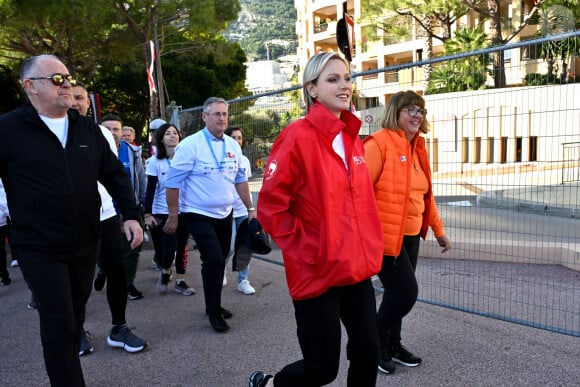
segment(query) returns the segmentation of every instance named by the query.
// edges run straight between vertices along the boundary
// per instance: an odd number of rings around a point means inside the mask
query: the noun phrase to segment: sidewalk
[[[244,296],[235,289],[235,274],[229,273],[229,284],[223,291],[223,305],[234,312],[229,333],[217,334],[212,330],[205,316],[198,253],[191,250],[187,281],[199,291],[196,295],[185,297],[175,293],[160,295],[155,288],[158,272],[151,269],[152,252],[149,244],[142,253],[136,284],[145,294],[145,299],[128,302],[127,315],[129,324],[136,334],[148,339],[150,345],[143,353],[133,354],[108,347],[106,337],[110,327],[110,317],[104,292],[93,293],[88,304],[86,328],[93,334],[94,353],[81,359],[88,386],[205,386],[218,387],[247,386],[248,376],[254,370],[273,372],[301,356],[296,337],[292,304],[287,291],[283,267],[259,260],[253,260],[250,278],[258,294],[251,296]],[[423,364],[416,368],[398,367],[394,375],[378,375],[376,386],[577,386],[580,379],[580,339],[425,304],[418,303],[405,321],[403,342],[406,346],[424,358]],[[0,322],[0,386],[48,386],[42,358],[37,313],[26,308],[29,294],[18,269],[11,268],[12,285],[0,288],[0,303],[2,311]],[[330,386],[346,386],[347,361],[343,350],[339,378]]]

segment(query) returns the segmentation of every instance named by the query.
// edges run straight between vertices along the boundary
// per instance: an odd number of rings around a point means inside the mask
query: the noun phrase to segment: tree
[[[580,50],[580,39],[577,38],[562,40],[552,40],[542,44],[541,52],[542,58],[548,62],[548,80],[554,80],[558,78],[560,84],[568,82],[568,62],[570,57],[577,55]],[[537,35],[546,36],[558,34],[574,31],[579,24],[579,20],[567,6],[556,4],[549,6],[545,6],[540,9],[538,13],[538,23],[541,27]],[[558,57],[561,61],[562,65],[560,76],[555,75],[554,66]]]
[[[444,42],[451,37],[451,26],[461,17],[470,11],[477,12],[482,16],[481,20],[489,20],[489,37],[492,46],[499,46],[507,44],[513,39],[527,26],[544,3],[563,0],[534,0],[532,7],[526,18],[504,37],[502,30],[502,21],[507,10],[508,2],[500,0],[421,0],[417,1],[409,0],[363,0],[368,1],[369,6],[364,6],[367,17],[374,15],[381,15],[377,18],[382,18],[385,10],[389,10],[400,15],[410,15],[425,31],[427,35]],[[493,54],[494,84],[496,88],[505,87],[506,83],[503,51],[498,51]],[[377,23],[377,28],[383,28],[387,31],[391,28],[388,23]],[[432,55],[427,47],[426,54],[429,59]],[[578,0],[570,0],[569,3],[578,4]],[[438,27],[442,32],[438,34],[434,32]]]
[[[192,52],[196,50],[199,42],[212,37],[222,32],[232,20],[236,20],[240,8],[238,0],[221,0],[220,2],[207,0],[176,0],[168,1],[134,0],[114,2],[114,7],[143,51],[144,64],[149,68],[152,64],[152,60],[149,43],[153,37],[153,30],[156,26],[161,32],[158,38],[157,56],[159,61],[165,55],[172,52]],[[186,44],[166,50],[164,44],[166,36],[178,33],[189,40],[191,44]],[[150,117],[157,117],[158,105],[157,94],[154,94],[150,104]],[[162,90],[158,90],[157,93],[164,93],[164,86],[161,85]]]
[[[432,94],[463,91],[470,90],[476,90],[485,88],[485,84],[487,72],[488,58],[486,54],[481,56],[472,56],[448,61],[434,69],[428,84],[427,94]],[[451,55],[483,49],[488,45],[486,37],[482,30],[481,26],[471,29],[463,29],[456,31],[455,37],[446,41],[444,45],[446,55]]]
[[[112,97],[114,101],[104,101],[104,105],[112,107],[120,101],[125,101],[127,107],[121,111],[124,117],[156,117],[157,113],[153,114],[148,103],[144,112],[127,111],[142,106],[138,99],[149,101],[149,94],[147,87],[146,68],[151,62],[149,55],[149,41],[152,37],[153,15],[159,21],[181,14],[188,14],[187,19],[159,25],[161,47],[163,56],[173,52],[194,53],[201,47],[206,47],[206,53],[212,47],[211,42],[236,17],[239,7],[237,0],[212,1],[202,0],[130,0],[123,2],[111,2],[107,0],[78,1],[54,0],[47,2],[42,0],[5,0],[0,2],[0,21],[3,27],[0,31],[0,62],[14,73],[24,58],[43,53],[50,53],[59,56],[74,75],[103,92],[105,97]],[[243,61],[242,56],[235,54],[232,60]],[[191,87],[187,84],[178,86],[184,89]],[[14,87],[19,87],[16,77],[12,77],[16,83]],[[240,88],[238,81],[234,87]]]
[[[412,32],[411,24],[406,21],[412,19],[422,28],[417,37],[422,37],[425,43],[424,47],[425,59],[433,59],[433,38],[444,42],[452,37],[452,27],[458,19],[464,16],[468,11],[461,0],[421,0],[417,1],[409,0],[363,0],[362,7],[363,22],[369,23],[376,29],[382,30],[386,36],[397,37],[407,36]],[[431,66],[427,66],[424,70],[426,79],[430,78]],[[376,39],[376,34],[371,34],[366,38]]]
[[[507,44],[513,39],[527,26],[534,15],[547,0],[534,0],[532,9],[525,19],[505,37],[503,36],[502,25],[502,9],[508,9],[505,7],[502,8],[501,0],[487,0],[483,1],[477,0],[463,0],[466,6],[470,9],[478,13],[489,20],[490,40],[492,46],[499,46]],[[494,83],[494,88],[502,88],[506,86],[504,51],[495,51],[493,55]]]

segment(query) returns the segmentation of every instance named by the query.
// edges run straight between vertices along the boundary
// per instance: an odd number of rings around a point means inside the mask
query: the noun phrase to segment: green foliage
[[[269,51],[271,61],[281,56],[295,53],[297,45],[295,26],[297,16],[293,0],[240,0],[244,10],[240,16],[239,20],[231,25],[228,31],[229,39],[238,39],[247,56],[250,61],[267,59],[266,44]]]
[[[554,84],[560,84],[560,78],[553,74],[546,74],[532,73],[530,74],[526,74],[524,78],[524,84],[528,86],[536,86]]]
[[[0,65],[0,90],[3,90],[0,94],[0,114],[10,111],[26,103],[26,99],[20,92],[19,88],[15,86],[16,84],[14,79],[17,75],[13,73],[10,69],[5,66]]]
[[[457,20],[465,15],[469,11],[464,0],[362,0],[362,21],[368,23],[375,28],[383,31],[384,35],[393,37],[399,39],[404,36],[411,36],[412,30],[410,27],[405,29],[397,16],[404,16],[414,19],[423,29],[427,36],[444,41],[451,38],[451,27]],[[372,39],[374,33],[371,33],[369,39]],[[435,32],[437,26],[440,32]],[[425,22],[429,18],[429,23]]]
[[[485,88],[486,77],[487,73],[486,67],[489,62],[488,56],[485,55],[481,56],[473,56],[447,61],[433,69],[426,92],[432,94],[470,90],[477,90]],[[446,55],[450,55],[479,50],[485,48],[488,44],[485,35],[480,26],[472,29],[463,29],[456,31],[455,37],[445,42],[444,46]]]
[[[238,43],[230,43],[218,37],[204,48],[200,48],[197,52],[173,53],[163,57],[163,73],[170,95],[170,100],[174,100],[184,107],[199,106],[210,96],[219,96],[227,100],[245,96],[250,94],[245,87],[245,68],[244,63],[246,59],[244,53]]]
[[[238,0],[128,0],[121,2],[106,0],[78,1],[63,0],[5,0],[0,2],[0,62],[14,73],[18,72],[21,61],[27,57],[44,53],[50,53],[61,57],[71,72],[101,95],[103,110],[118,112],[130,126],[142,127],[150,112],[149,94],[145,68],[150,63],[148,42],[153,39],[153,14],[159,22],[182,14],[188,14],[188,19],[158,24],[163,66],[169,66],[165,79],[170,96],[180,105],[203,99],[195,93],[214,92],[227,98],[245,95],[245,57],[239,46],[226,44],[219,36],[230,21],[235,20],[240,9]],[[198,86],[177,70],[172,70],[172,61],[180,61],[189,73],[209,81],[199,91],[195,90]],[[207,61],[199,68],[191,66],[191,57],[202,58]],[[0,100],[0,110],[7,110],[11,105]],[[18,88],[17,78],[13,78],[13,87]],[[178,74],[177,80],[172,79],[173,74]],[[178,100],[183,96],[185,101]]]

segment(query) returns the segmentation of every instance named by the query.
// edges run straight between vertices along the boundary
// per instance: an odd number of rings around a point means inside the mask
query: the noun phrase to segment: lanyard
[[[206,127],[203,130],[206,141],[210,149],[215,162],[219,171],[223,173],[223,165],[225,161],[226,157],[226,149],[225,140],[222,139],[223,142],[224,140],[223,147],[222,163],[219,162],[215,153],[211,142],[210,135]]]

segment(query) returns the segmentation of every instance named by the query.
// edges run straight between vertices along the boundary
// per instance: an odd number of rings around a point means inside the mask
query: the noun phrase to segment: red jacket
[[[426,150],[424,138],[417,134],[410,143],[402,130],[395,130],[383,129],[364,139],[366,143],[375,140],[381,150],[381,154],[383,166],[379,177],[374,186],[384,241],[384,255],[391,256],[398,256],[402,247],[410,188],[412,161],[412,143],[415,148],[421,167],[426,174],[429,186],[428,190],[424,197],[425,207],[420,234],[424,240],[431,225],[436,237],[444,235],[444,226],[437,209],[432,189],[432,181],[428,155]]]
[[[382,259],[382,235],[371,181],[364,157],[363,147],[358,135],[361,123],[353,114],[343,111],[340,121],[321,105],[315,104],[304,118],[298,120],[284,129],[276,140],[268,160],[267,167],[258,201],[258,218],[264,230],[268,232],[282,250],[287,280],[291,297],[295,300],[307,299],[320,295],[332,287],[354,284],[370,277],[380,270]],[[332,142],[342,130],[348,171],[343,160],[333,149]]]

